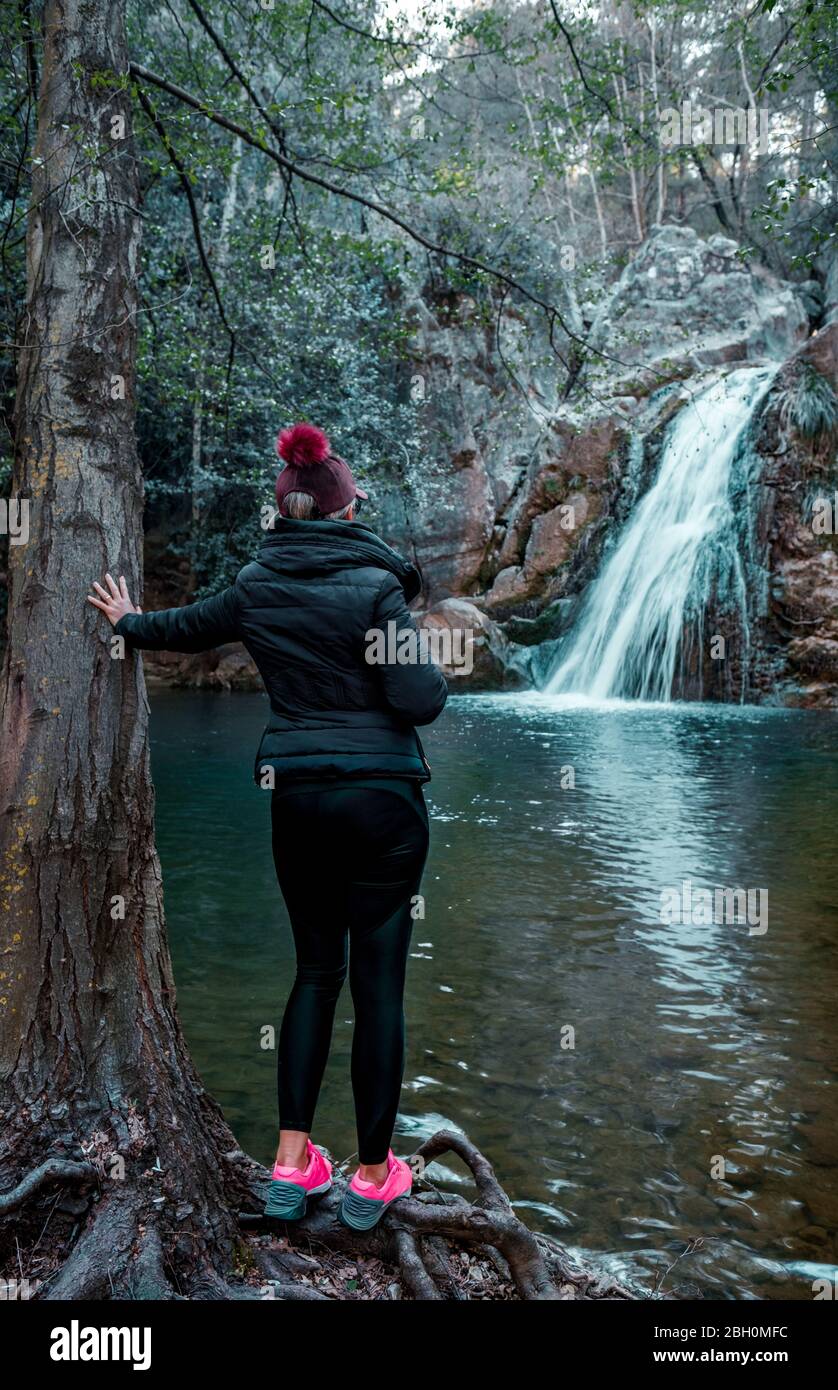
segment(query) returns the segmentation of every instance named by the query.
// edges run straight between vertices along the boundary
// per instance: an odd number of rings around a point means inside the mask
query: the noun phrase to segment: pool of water
[[[426,793],[433,822],[424,919],[415,922],[406,996],[408,1055],[394,1149],[405,1154],[440,1126],[462,1129],[489,1156],[523,1220],[645,1285],[700,1298],[812,1298],[812,1281],[838,1273],[838,717],[830,713],[707,706],[581,706],[537,695],[455,696],[423,738],[434,774]],[[170,691],[152,694],[152,760],[157,792],[157,827],[181,1016],[197,1065],[245,1148],[267,1162],[275,1145],[275,1053],[270,1045],[293,977],[293,948],[271,858],[269,796],[251,781],[253,757],[268,708],[263,696]],[[356,1150],[349,1080],[352,999],[344,989],[314,1134],[339,1160]],[[751,890],[740,918],[701,906],[701,889]],[[463,1167],[444,1159],[431,1170],[442,1186],[467,1188]]]

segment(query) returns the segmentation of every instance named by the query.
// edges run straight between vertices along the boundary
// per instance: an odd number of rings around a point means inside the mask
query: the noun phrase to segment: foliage
[[[838,433],[838,397],[829,381],[810,363],[803,363],[793,379],[778,396],[778,417],[784,429],[792,428],[806,439],[817,443],[834,436]]]

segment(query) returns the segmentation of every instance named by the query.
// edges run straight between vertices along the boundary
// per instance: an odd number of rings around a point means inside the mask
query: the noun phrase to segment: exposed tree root
[[[419,1301],[500,1300],[630,1299],[644,1296],[590,1268],[573,1263],[557,1240],[530,1230],[519,1220],[488,1159],[465,1136],[441,1129],[422,1145],[410,1159],[414,1174],[414,1192],[388,1209],[378,1226],[361,1236],[336,1220],[348,1176],[335,1167],[333,1188],[297,1223],[276,1222],[261,1214],[270,1173],[237,1149],[224,1155],[227,1200],[237,1205],[245,1195],[248,1210],[239,1213],[239,1253],[218,1235],[226,1223],[207,1212],[190,1232],[187,1205],[165,1202],[137,1185],[110,1184],[81,1202],[67,1200],[59,1210],[72,1213],[82,1233],[70,1238],[38,1296],[49,1300],[150,1299],[325,1301],[348,1299],[404,1298]],[[98,1174],[92,1166],[50,1159],[0,1197],[0,1214],[20,1208],[52,1181],[80,1184]],[[426,1176],[427,1164],[447,1152],[457,1155],[471,1172],[476,1190],[475,1201],[435,1189]]]
[[[281,1231],[293,1249],[322,1250],[351,1257],[362,1251],[367,1260],[377,1260],[395,1272],[407,1297],[421,1301],[484,1298],[535,1300],[597,1299],[633,1299],[641,1295],[597,1271],[573,1263],[554,1239],[531,1232],[517,1217],[487,1158],[464,1136],[441,1129],[422,1145],[410,1159],[415,1175],[414,1195],[398,1201],[371,1232],[361,1238],[335,1220],[346,1179],[336,1171],[333,1189],[298,1223],[274,1223],[258,1215],[241,1215],[241,1224],[252,1231]],[[474,1204],[457,1195],[434,1191],[424,1176],[425,1165],[449,1150],[459,1156],[471,1171],[478,1192]]]
[[[49,1183],[60,1182],[64,1184],[79,1183],[85,1180],[95,1180],[98,1174],[92,1164],[74,1162],[66,1159],[52,1158],[42,1163],[27,1175],[10,1191],[0,1193],[0,1216],[6,1215],[21,1206]]]
[[[398,1258],[399,1269],[404,1283],[414,1298],[418,1300],[441,1300],[443,1295],[423,1257],[419,1239],[403,1227],[397,1226],[393,1234],[393,1242]],[[438,1269],[440,1262],[437,1256],[436,1264]]]
[[[154,1228],[146,1231],[141,1240],[140,1247],[129,1282],[132,1298],[136,1300],[179,1300],[182,1296],[176,1293],[165,1272],[163,1246],[159,1231]]]
[[[68,1257],[56,1276],[48,1285],[41,1297],[50,1301],[104,1299],[123,1284],[128,1268],[132,1250],[138,1238],[139,1202],[135,1193],[118,1191],[103,1199],[93,1211],[91,1222],[72,1248]]]

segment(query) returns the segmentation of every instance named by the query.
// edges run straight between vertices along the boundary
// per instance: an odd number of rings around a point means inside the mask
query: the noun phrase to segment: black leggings
[[[375,1164],[385,1161],[397,1115],[405,1059],[404,982],[412,926],[411,899],[418,892],[429,843],[428,817],[420,787],[415,784],[415,807],[396,792],[344,784],[337,788],[272,796],[272,843],[278,881],[289,912],[297,958],[297,973],[281,1024],[278,1054],[278,1095],[280,1128],[310,1132],[330,1046],[336,1002],[347,974],[347,943],[349,947],[349,981],[355,1012],[351,1067],[360,1163]]]

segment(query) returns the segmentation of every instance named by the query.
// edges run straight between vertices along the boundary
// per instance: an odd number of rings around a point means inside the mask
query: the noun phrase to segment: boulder
[[[690,227],[656,225],[621,277],[594,324],[594,340],[622,363],[665,364],[665,374],[768,355],[787,355],[808,331],[808,316],[794,288],[760,267],[750,268],[736,255],[737,243],[718,235],[704,240]],[[607,363],[595,373],[600,380],[614,375],[615,365]]]
[[[241,644],[233,643],[211,651],[189,654],[148,650],[142,652],[146,682],[152,687],[161,685],[222,690],[263,691],[263,685],[257,667]]]
[[[446,599],[415,615],[419,627],[429,633],[431,652],[447,679],[452,693],[472,688],[481,690],[524,687],[529,682],[511,664],[511,645],[491,618],[470,602],[460,599]]]
[[[561,570],[568,562],[583,530],[600,511],[601,504],[597,494],[581,491],[569,492],[564,502],[533,517],[522,564],[507,567],[500,571],[482,601],[488,609],[508,609],[510,605],[538,594],[547,594],[556,589]]]
[[[597,498],[584,492],[575,492],[568,495],[567,500],[554,508],[535,517],[531,529],[524,560],[523,572],[538,575],[554,574],[567,560],[580,531],[598,510]]]

